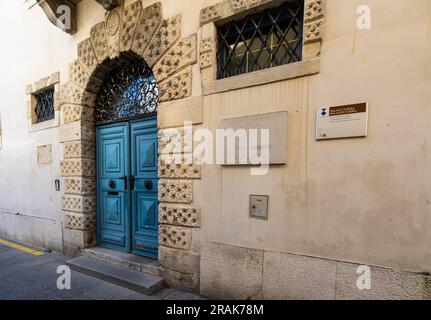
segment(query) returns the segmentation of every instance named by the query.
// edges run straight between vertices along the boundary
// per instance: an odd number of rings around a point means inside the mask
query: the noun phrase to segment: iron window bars
[[[218,68],[218,79],[222,79],[237,75],[291,63],[301,61],[302,56],[303,23],[304,5],[304,1],[291,1],[279,7],[265,10],[259,13],[248,15],[244,19],[237,21],[231,21],[224,25],[218,27],[218,37],[219,45],[217,54]]]
[[[129,119],[140,116],[156,113],[159,102],[159,91],[156,80],[150,67],[143,61],[140,60],[129,63],[123,67],[113,72],[107,80],[103,84],[98,94],[94,117],[97,124],[112,122]]]
[[[54,87],[51,87],[34,94],[37,103],[35,110],[36,119],[36,123],[39,123],[51,120],[55,118],[54,101]]]

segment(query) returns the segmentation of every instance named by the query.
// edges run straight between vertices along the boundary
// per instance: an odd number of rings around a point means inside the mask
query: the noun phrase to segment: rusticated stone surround
[[[141,1],[137,1],[125,7],[120,6],[106,12],[105,21],[97,24],[91,28],[90,37],[79,44],[77,50],[78,58],[69,65],[69,81],[61,86],[60,93],[61,120],[60,138],[64,148],[64,159],[61,163],[61,173],[64,178],[65,192],[62,205],[65,217],[65,254],[73,254],[85,247],[90,247],[95,244],[96,226],[96,188],[95,131],[93,120],[96,95],[105,78],[124,61],[138,57],[143,58],[152,69],[159,86],[160,110],[163,130],[169,129],[168,123],[176,123],[181,119],[197,124],[202,122],[202,102],[192,98],[192,66],[197,63],[197,35],[193,34],[181,39],[181,15],[164,18],[160,2],[144,8]],[[159,168],[159,200],[160,204],[159,221],[160,252],[164,259],[160,264],[167,283],[173,285],[197,291],[199,287],[199,270],[194,267],[188,270],[182,266],[178,268],[169,262],[174,261],[178,255],[193,256],[194,261],[200,256],[191,252],[194,229],[201,227],[200,208],[193,207],[193,180],[201,178],[201,167],[193,164],[169,164],[160,159]],[[166,141],[162,129],[159,135],[160,150],[174,140],[185,139],[183,134],[177,137],[170,136]],[[169,120],[169,108],[177,106],[185,108],[176,112],[176,121]]]
[[[26,88],[26,92],[28,99],[26,105],[26,111],[27,117],[29,124],[30,131],[36,131],[50,128],[55,127],[59,125],[60,105],[60,73],[56,72],[49,76],[39,80],[33,84],[29,84]],[[40,123],[36,123],[37,119],[35,111],[37,104],[37,99],[35,94],[41,91],[50,87],[54,87],[54,110],[55,118],[51,120]]]

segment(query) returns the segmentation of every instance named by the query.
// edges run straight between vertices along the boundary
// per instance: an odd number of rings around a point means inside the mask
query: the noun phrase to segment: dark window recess
[[[113,72],[103,84],[100,90],[96,101],[95,118],[95,122],[99,124],[134,118],[156,113],[159,102],[159,91],[157,83],[150,67],[143,61],[133,61],[120,68]]]
[[[35,110],[36,119],[36,123],[39,123],[54,119],[55,118],[54,101],[54,88],[50,87],[39,92],[35,94],[35,97],[37,102]]]
[[[291,1],[279,7],[266,10],[262,12],[246,16],[244,19],[237,21],[232,21],[218,27],[218,35],[219,45],[217,54],[218,66],[218,79],[226,78],[237,75],[269,68],[295,62],[301,61],[302,56],[303,23],[304,1]]]

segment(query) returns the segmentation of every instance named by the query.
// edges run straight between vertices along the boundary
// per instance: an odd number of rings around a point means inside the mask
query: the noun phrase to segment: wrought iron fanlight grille
[[[239,21],[231,21],[224,25],[218,27],[218,35],[219,45],[217,54],[218,68],[218,79],[221,79],[237,75],[291,63],[301,61],[302,56],[303,23],[304,5],[304,1],[290,1],[284,5],[274,8],[265,10],[259,13],[249,15]]]
[[[50,87],[39,92],[34,95],[36,99],[36,106],[34,111],[36,116],[36,123],[39,123],[51,120],[55,118],[54,99],[54,87]]]
[[[113,72],[107,80],[103,84],[99,91],[96,102],[95,115],[95,120],[96,124],[106,123],[135,118],[140,116],[153,114],[157,111],[159,100],[159,92],[157,83],[150,67],[143,61],[137,61],[128,64]]]

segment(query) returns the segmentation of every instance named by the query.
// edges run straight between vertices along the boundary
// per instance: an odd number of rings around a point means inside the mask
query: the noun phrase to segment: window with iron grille
[[[36,116],[36,123],[39,123],[54,119],[55,118],[54,101],[54,87],[50,87],[43,90],[35,94],[34,95],[36,99],[36,106],[34,111]]]
[[[295,62],[301,61],[302,55],[303,21],[304,5],[304,0],[298,1],[290,1],[276,8],[268,9],[258,13],[249,15],[241,20],[232,21],[218,27],[218,37],[219,45],[217,54],[218,68],[218,79],[222,79],[237,75],[269,68]]]

